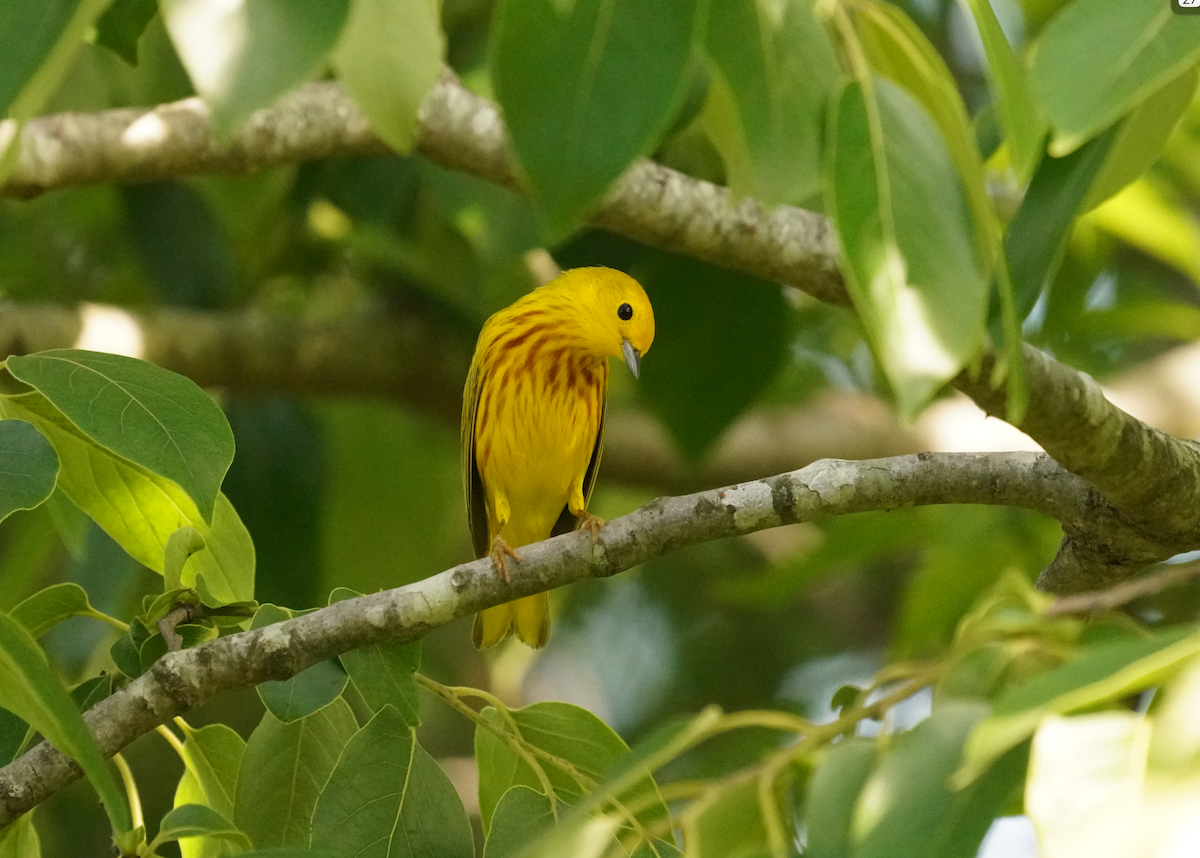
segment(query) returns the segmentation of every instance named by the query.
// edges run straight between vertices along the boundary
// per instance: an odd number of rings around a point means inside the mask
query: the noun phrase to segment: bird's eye
[[[622,303],[617,310],[617,315],[621,320],[626,321],[630,320],[633,315],[633,310],[629,303]]]

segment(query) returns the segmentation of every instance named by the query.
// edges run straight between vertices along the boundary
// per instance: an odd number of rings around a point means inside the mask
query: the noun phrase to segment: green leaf
[[[4,766],[15,759],[29,734],[29,725],[15,714],[6,709],[0,708],[0,766]]]
[[[108,4],[109,0],[11,0],[0,5],[0,54],[5,60],[0,66],[0,117],[8,115],[21,121],[34,115],[65,73],[87,30]],[[6,146],[0,140],[0,159]]]
[[[27,812],[5,829],[0,831],[0,858],[40,858],[41,854],[40,840],[33,824],[33,815]]]
[[[1039,113],[1024,69],[1014,53],[1001,27],[989,0],[962,0],[973,15],[980,34],[988,61],[989,78],[995,91],[998,117],[1008,146],[1009,160],[1019,184],[1027,181],[1042,153],[1042,140],[1047,125]]]
[[[873,2],[863,6],[856,20],[862,43],[874,68],[917,100],[940,131],[947,152],[956,169],[974,221],[977,252],[988,270],[997,252],[998,231],[994,229],[995,213],[986,191],[985,172],[972,123],[952,72],[934,47],[911,19],[898,7],[885,3]]]
[[[851,853],[851,825],[859,796],[875,765],[878,751],[874,741],[861,738],[847,738],[830,749],[819,763],[810,781],[806,809],[806,819],[808,834],[806,858],[847,858]]]
[[[386,705],[394,705],[409,726],[415,727],[420,725],[419,702],[417,698],[417,685],[414,674],[420,665],[421,647],[419,642],[410,644],[374,644],[342,654],[340,661],[367,705],[374,713]]]
[[[719,858],[768,854],[768,841],[759,794],[759,772],[753,771],[711,788],[685,811],[681,825],[689,855],[698,858]]]
[[[962,769],[955,777],[961,782],[975,778],[1005,752],[1031,737],[1044,717],[1051,714],[1066,714],[1117,700],[1129,694],[1155,685],[1174,674],[1185,661],[1200,653],[1200,634],[1185,628],[1160,632],[1149,638],[1126,638],[1092,647],[1077,659],[1036,677],[1006,694],[994,704],[991,716],[980,724],[971,737]]]
[[[561,238],[574,228],[635,159],[650,153],[669,127],[687,89],[688,66],[702,21],[704,4],[691,2],[645,3],[634,0],[575,0],[568,11],[552,0],[500,0],[494,19],[490,63],[491,76],[516,156],[549,238]]]
[[[413,732],[395,708],[387,704],[349,741],[318,799],[312,818],[312,845],[345,855],[372,855],[420,858],[456,858],[473,855],[473,838],[465,810],[453,786],[436,762],[417,744]]]
[[[138,43],[143,32],[158,10],[158,0],[114,0],[96,23],[96,42],[110,49],[132,66],[136,66],[138,62]]]
[[[290,723],[307,716],[325,707],[340,697],[348,681],[347,675],[335,660],[327,660],[318,663],[283,681],[267,681],[256,687],[259,696],[266,708],[280,721]],[[295,614],[274,605],[267,604],[261,606],[255,614],[249,628],[256,629],[289,619]]]
[[[415,673],[420,667],[422,649],[420,641],[407,644],[375,644],[353,650],[340,656],[341,664],[370,709],[375,712],[390,704],[396,708],[409,726],[414,728],[420,725],[418,690]],[[329,604],[362,595],[346,588],[336,588],[329,597]]]
[[[782,3],[751,0],[710,5],[705,41],[712,77],[703,123],[724,161],[729,186],[736,197],[750,196],[767,205],[800,202],[819,190],[821,124],[826,100],[838,76],[838,65],[826,32],[813,16],[811,0],[786,0]]]
[[[1074,0],[1052,19],[1040,36],[1033,55],[1030,76],[1033,89],[1055,131],[1050,150],[1057,157],[1072,152],[1200,59],[1200,17],[1175,14],[1167,2],[1116,0]]]
[[[161,0],[162,16],[177,52],[197,91],[211,107],[214,123],[219,133],[229,134],[256,110],[271,105],[278,97],[315,74],[338,39],[350,9],[350,0],[258,0],[242,3],[213,3],[206,0]]]
[[[91,606],[86,592],[79,585],[72,583],[60,583],[36,592],[10,610],[10,616],[26,628],[34,638],[38,638],[51,628],[66,619],[76,616],[88,616],[114,623],[118,622],[97,611]]]
[[[1004,243],[1013,285],[1017,316],[1023,320],[1032,309],[1045,288],[1049,287],[1061,264],[1074,223],[1106,161],[1115,137],[1115,131],[1110,131],[1063,158],[1046,157],[1041,161],[1018,210],[1006,233]]]
[[[133,828],[127,803],[97,745],[70,696],[34,639],[20,622],[0,612],[0,706],[18,716],[44,735],[56,748],[77,761],[99,795],[115,832],[129,832]]]
[[[15,511],[32,509],[45,502],[53,491],[58,471],[58,460],[53,448],[44,436],[31,424],[18,420],[2,420],[0,424],[0,521]]]
[[[1089,211],[1102,203],[1144,173],[1161,155],[1172,132],[1189,107],[1196,89],[1198,75],[1196,67],[1191,68],[1139,103],[1121,123],[1107,154],[1104,164],[1093,184],[1081,211]]]
[[[214,724],[195,729],[181,722],[185,738],[181,755],[186,768],[174,795],[174,807],[200,804],[212,809],[226,819],[232,818],[234,813],[234,796],[239,767],[246,743],[234,730],[222,724]],[[189,839],[180,843],[181,858],[217,858],[238,853],[229,841],[221,838],[211,839],[201,837]]]
[[[884,79],[875,79],[869,93],[857,82],[847,85],[835,102],[830,118],[829,201],[842,247],[848,288],[876,358],[894,389],[903,419],[913,420],[932,396],[959,371],[981,342],[989,287],[979,262],[963,190],[939,132],[924,109],[904,90]]]
[[[647,263],[632,272],[645,285],[653,303],[658,334],[651,352],[646,356],[636,388],[641,400],[667,427],[681,452],[695,463],[769,383],[786,359],[790,311],[779,285],[701,262],[665,254],[652,254]]]
[[[339,698],[328,706],[305,718],[286,724],[267,712],[248,740],[238,773],[233,819],[237,827],[247,833],[256,848],[283,846],[300,848],[309,845],[313,809],[342,749],[358,730],[348,703]]]
[[[143,361],[119,355],[64,349],[8,358],[6,365],[13,376],[38,390],[77,428],[99,445],[157,475],[175,482],[193,499],[206,521],[211,521],[219,488],[234,455],[234,436],[221,410],[206,393],[184,376]]]
[[[153,843],[158,844],[165,842],[200,837],[225,839],[249,848],[250,842],[246,835],[238,829],[221,814],[207,806],[196,804],[177,805],[162,818],[158,834]]]
[[[930,845],[936,842],[941,829],[954,810],[954,798],[949,782],[960,761],[964,744],[973,726],[988,713],[985,704],[946,704],[911,731],[896,736],[891,752],[885,756],[865,784],[856,807],[851,829],[856,842],[855,858],[928,858]]]
[[[561,702],[541,702],[510,713],[520,739],[572,764],[579,773],[596,782],[601,781],[627,754],[628,748],[618,735],[587,709]],[[513,786],[525,786],[541,791],[541,781],[527,763],[508,745],[484,727],[476,727],[475,749],[479,772],[479,794],[481,818],[485,833],[489,832],[494,812],[502,796]],[[645,826],[667,819],[666,807],[656,795],[657,787],[648,775],[616,797],[623,803],[641,809],[637,816]],[[560,803],[574,805],[584,796],[584,792],[572,777],[551,764],[542,765]],[[491,724],[504,731],[507,723],[496,710],[487,707],[482,714]]]
[[[349,19],[333,54],[333,63],[347,91],[363,110],[376,133],[397,152],[406,153],[415,146],[418,109],[440,74],[445,50],[445,38],[440,25],[440,2],[436,0],[409,0],[400,4],[384,0],[354,0]]]
[[[182,585],[198,590],[206,603],[212,606],[250,600],[253,596],[254,546],[242,522],[224,495],[218,492],[210,526],[193,501],[175,482],[155,475],[100,446],[79,431],[38,392],[0,398],[0,413],[32,422],[52,443],[60,461],[58,486],[68,498],[94,520],[137,561],[161,574],[164,568],[164,551],[171,536],[181,527],[192,525],[204,539],[206,548],[192,555],[185,564]]]
[[[482,858],[519,858],[526,847],[551,830],[555,824],[555,811],[551,800],[542,793],[524,786],[514,786],[503,794],[494,811]]]

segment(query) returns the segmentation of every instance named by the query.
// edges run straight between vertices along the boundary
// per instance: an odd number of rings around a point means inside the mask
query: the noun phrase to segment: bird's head
[[[617,270],[600,267],[567,270],[549,285],[563,289],[583,306],[585,319],[583,333],[590,348],[601,355],[623,359],[636,379],[639,375],[641,358],[649,349],[653,341],[655,330],[653,312],[649,299],[640,284],[631,277]]]

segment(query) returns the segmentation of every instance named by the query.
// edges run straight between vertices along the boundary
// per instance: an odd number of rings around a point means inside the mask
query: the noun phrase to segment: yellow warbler
[[[462,423],[462,466],[470,527],[477,558],[489,555],[506,581],[508,557],[520,559],[514,549],[582,526],[594,535],[603,521],[586,510],[601,455],[608,380],[608,356],[623,358],[636,379],[642,357],[654,338],[653,310],[642,287],[631,277],[608,268],[583,268],[568,271],[490,317],[481,330],[464,392]],[[544,647],[549,635],[548,594],[542,593],[484,610],[476,618],[472,634],[476,647],[492,646],[514,631],[530,647]]]

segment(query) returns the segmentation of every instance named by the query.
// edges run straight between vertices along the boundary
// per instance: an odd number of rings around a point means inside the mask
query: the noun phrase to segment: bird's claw
[[[505,583],[510,583],[510,578],[508,570],[508,557],[519,562],[523,560],[519,553],[508,545],[499,535],[498,536],[494,538],[490,555],[494,565]]]
[[[599,532],[606,522],[602,517],[585,512],[580,517],[578,529],[585,531],[590,535],[593,545],[598,541]]]

